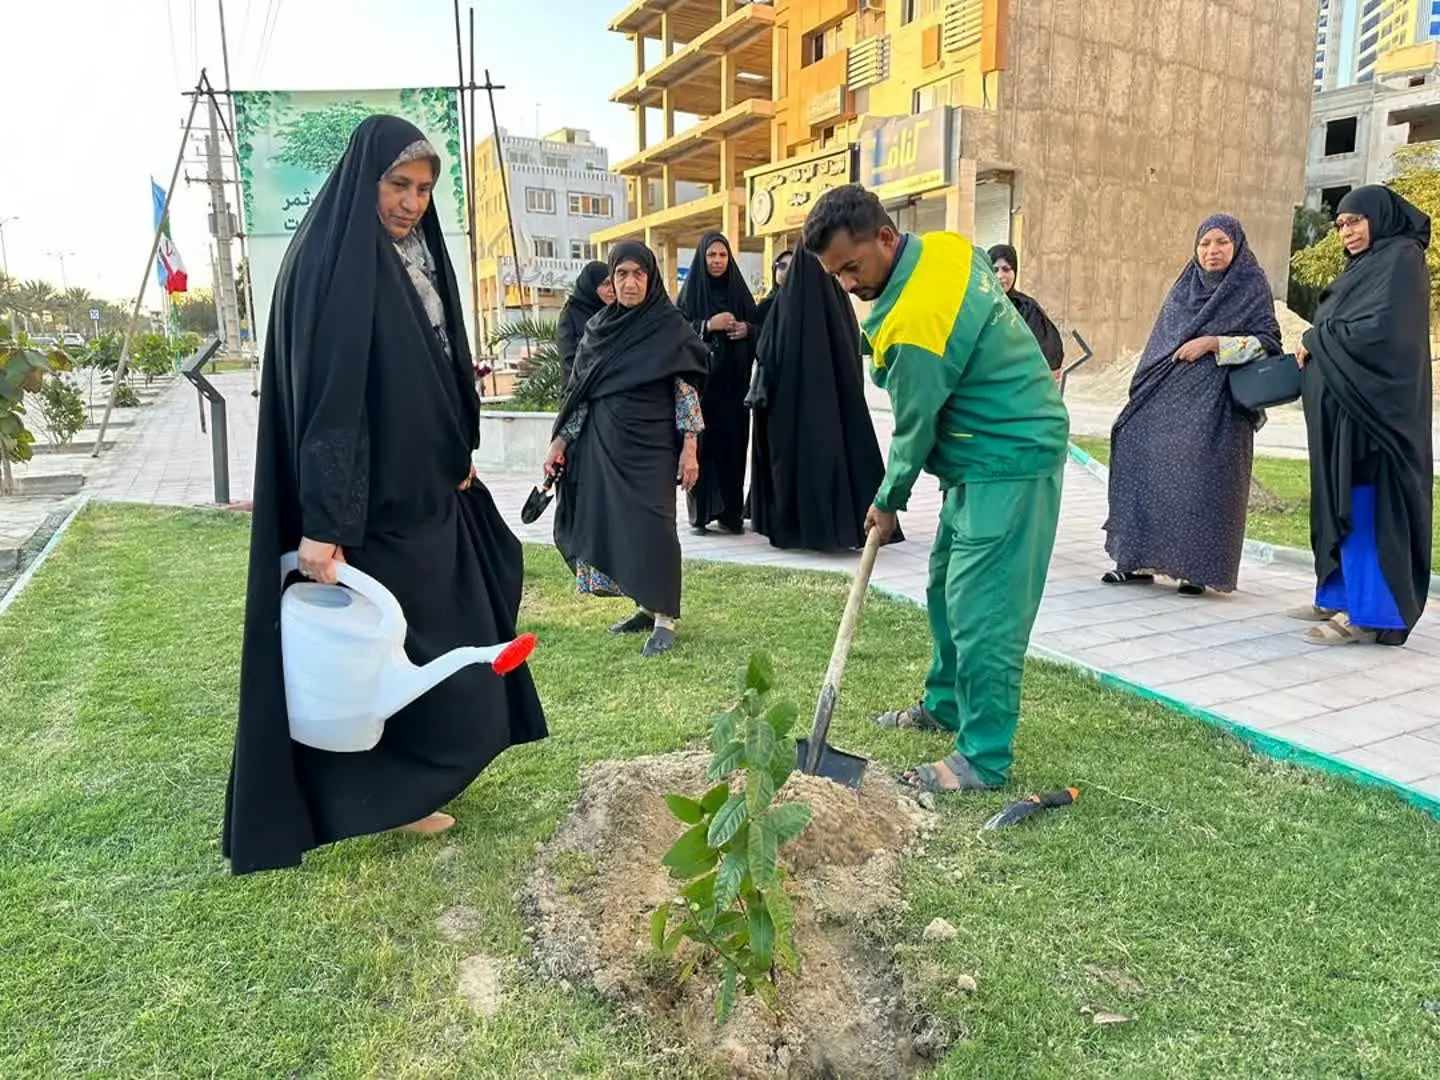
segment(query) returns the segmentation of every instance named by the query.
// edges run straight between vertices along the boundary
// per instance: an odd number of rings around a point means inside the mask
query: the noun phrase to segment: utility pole
[[[227,351],[238,351],[240,344],[240,328],[232,252],[234,236],[234,220],[226,198],[226,187],[229,180],[222,167],[219,134],[219,111],[214,94],[208,95],[209,134],[205,142],[207,165],[206,181],[211,192],[211,231],[216,243],[216,276],[213,284],[220,333],[227,345]]]

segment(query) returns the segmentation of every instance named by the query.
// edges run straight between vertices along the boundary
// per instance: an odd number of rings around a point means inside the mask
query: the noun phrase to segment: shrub
[[[84,398],[78,387],[66,379],[52,377],[44,380],[38,395],[40,421],[48,441],[54,446],[62,447],[70,443],[86,422],[87,414]]]

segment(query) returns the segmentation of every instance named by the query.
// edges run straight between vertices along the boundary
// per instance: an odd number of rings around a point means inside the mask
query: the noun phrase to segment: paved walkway
[[[1104,486],[1080,465],[1068,467],[1060,533],[1033,642],[1037,654],[1078,664],[1250,733],[1279,751],[1317,754],[1440,802],[1440,619],[1423,620],[1405,649],[1367,648],[1316,649],[1299,640],[1303,627],[1285,618],[1282,611],[1311,600],[1310,575],[1290,567],[1246,561],[1239,591],[1229,596],[1184,599],[1165,586],[1104,587],[1097,581],[1107,566],[1100,527],[1106,511]],[[208,436],[200,434],[194,391],[177,384],[147,409],[86,486],[95,497],[169,504],[205,504],[212,500]],[[882,550],[876,566],[875,585],[913,599],[922,600],[940,496],[932,481],[922,478],[904,522],[909,541]],[[856,557],[780,552],[755,535],[693,537],[687,531],[681,538],[687,557],[729,562],[848,572]],[[248,375],[221,375],[215,380],[230,402],[231,498],[249,499],[256,412]],[[519,535],[530,542],[549,543],[549,516],[530,528],[519,525],[519,509],[536,477],[504,475],[484,478]],[[875,412],[882,441],[888,441],[889,415]]]

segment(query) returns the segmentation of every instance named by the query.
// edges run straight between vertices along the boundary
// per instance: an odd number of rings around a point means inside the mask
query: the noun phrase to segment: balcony
[[[736,182],[745,167],[770,160],[770,124],[775,112],[774,102],[761,99],[750,99],[701,121],[690,128],[615,165],[614,170],[623,175],[641,177],[657,175],[668,165],[675,180],[714,184],[721,175],[720,140],[732,140],[736,156]]]
[[[634,108],[660,108],[665,90],[669,90],[674,111],[703,116],[715,112],[722,97],[719,76],[720,56],[728,56],[735,76],[734,101],[771,97],[771,32],[775,19],[773,7],[748,3],[718,23],[714,21],[714,0],[710,0],[702,6],[710,11],[711,22],[692,35],[683,37],[687,43],[612,95],[611,101]],[[661,0],[650,0],[646,7],[654,7]],[[672,16],[672,37],[682,37],[675,30]]]
[[[677,205],[668,209],[655,211],[642,218],[615,225],[591,235],[591,241],[598,245],[612,245],[627,239],[645,240],[647,231],[656,242],[670,241],[680,246],[692,246],[706,233],[721,228],[727,208],[743,211],[744,195],[741,189],[729,191],[722,191]]]

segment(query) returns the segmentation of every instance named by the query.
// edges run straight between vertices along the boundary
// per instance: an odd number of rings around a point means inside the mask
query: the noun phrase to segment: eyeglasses
[[[1367,219],[1361,216],[1346,216],[1337,218],[1335,224],[1337,229],[1341,231],[1356,228]]]

